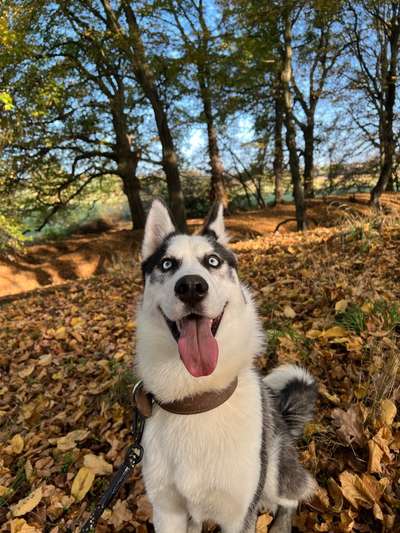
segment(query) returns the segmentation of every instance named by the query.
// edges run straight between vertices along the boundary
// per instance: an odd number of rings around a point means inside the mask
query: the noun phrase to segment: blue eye
[[[165,259],[163,260],[162,261],[160,267],[163,272],[166,272],[170,270],[173,266],[173,261],[170,259]]]
[[[207,264],[212,267],[214,268],[218,268],[221,264],[221,260],[215,255],[210,255],[207,259]]]

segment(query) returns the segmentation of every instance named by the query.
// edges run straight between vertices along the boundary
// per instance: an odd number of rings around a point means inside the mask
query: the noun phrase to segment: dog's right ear
[[[212,206],[203,224],[203,226],[199,233],[202,235],[210,235],[223,245],[227,245],[229,241],[229,237],[226,232],[225,228],[223,212],[224,212],[224,208],[222,203],[216,202]]]
[[[142,260],[144,261],[155,252],[165,238],[167,236],[175,231],[175,227],[172,221],[167,208],[160,200],[157,199],[153,201],[147,217],[144,233],[143,243],[142,244]]]

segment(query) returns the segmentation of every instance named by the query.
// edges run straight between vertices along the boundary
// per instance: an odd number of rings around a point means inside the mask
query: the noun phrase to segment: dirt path
[[[106,271],[122,261],[128,264],[137,261],[137,254],[142,236],[142,231],[133,232],[118,228],[100,234],[74,235],[65,240],[27,246],[23,254],[19,254],[12,257],[0,257],[0,298],[21,293],[43,287],[60,284],[76,279],[89,277]],[[279,223],[294,217],[294,205],[284,204],[274,207],[269,207],[263,210],[251,211],[235,214],[226,218],[226,223],[233,241],[265,235],[273,232]],[[312,200],[308,213],[312,223],[324,226],[336,224],[339,219],[345,217],[357,217],[370,214],[370,209],[367,205],[368,194],[360,194],[355,197],[358,202],[350,201],[348,197],[330,197],[323,200]],[[386,195],[384,197],[384,204],[400,214],[400,195]],[[295,222],[290,222],[280,229],[285,232],[295,230]],[[193,220],[188,222],[194,231],[201,225],[201,220]]]

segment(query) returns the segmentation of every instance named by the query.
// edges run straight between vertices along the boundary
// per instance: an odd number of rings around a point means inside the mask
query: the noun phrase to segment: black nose
[[[202,300],[206,295],[208,291],[208,285],[206,281],[200,276],[196,275],[186,275],[178,280],[175,286],[175,292],[178,298],[183,302],[190,305],[194,305]]]

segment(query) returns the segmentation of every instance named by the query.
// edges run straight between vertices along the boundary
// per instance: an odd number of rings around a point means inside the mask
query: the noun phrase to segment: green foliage
[[[5,250],[16,249],[21,249],[22,243],[26,238],[23,232],[23,225],[17,221],[0,213],[0,252]]]
[[[9,93],[2,91],[4,92],[0,92],[0,104],[2,104],[4,110],[6,111],[10,111],[14,109],[14,106],[12,97]]]
[[[395,302],[391,302],[382,299],[374,303],[373,309],[373,313],[381,316],[384,322],[384,327],[391,330],[399,328],[400,324],[400,305]]]
[[[354,331],[359,336],[363,330],[364,332],[366,325],[366,317],[360,306],[354,304],[350,304],[343,313],[339,313],[336,317],[336,321],[344,327],[349,330]]]

